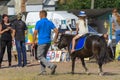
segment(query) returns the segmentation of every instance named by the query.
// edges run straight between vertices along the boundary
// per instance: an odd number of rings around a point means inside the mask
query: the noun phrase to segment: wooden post
[[[21,12],[21,0],[14,0],[15,4],[15,14],[17,14]]]
[[[64,5],[66,0],[59,0],[59,4],[61,4],[62,5],[63,3]]]
[[[25,12],[26,10],[26,4],[25,6],[26,0],[14,0],[15,4],[15,14],[22,13],[20,12]]]
[[[26,0],[21,0],[21,12],[25,12],[26,10]]]
[[[94,9],[94,1],[96,0],[91,0],[91,9]]]

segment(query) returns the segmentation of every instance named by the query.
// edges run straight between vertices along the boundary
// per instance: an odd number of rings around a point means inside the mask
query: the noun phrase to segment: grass
[[[90,73],[91,73],[90,75],[86,75],[84,72],[84,70],[82,66],[81,67],[81,62],[77,61],[76,60],[75,73],[74,75],[70,74],[71,70],[71,62],[65,62],[55,63],[58,67],[57,66],[56,74],[54,75],[48,75],[42,76],[38,76],[38,74],[40,71],[40,67],[39,63],[35,61],[30,63],[30,64],[27,65],[27,67],[21,68],[16,68],[15,66],[11,68],[5,67],[7,66],[7,62],[5,62],[7,61],[3,62],[2,67],[4,68],[0,69],[0,80],[120,80],[120,62],[116,61],[106,64],[103,66],[103,70],[105,73],[105,75],[103,76],[99,76],[98,73],[98,65],[96,63],[87,61],[87,63],[86,63]],[[13,65],[15,65],[18,63],[14,61],[13,60]],[[50,71],[47,67],[47,72],[50,73]]]

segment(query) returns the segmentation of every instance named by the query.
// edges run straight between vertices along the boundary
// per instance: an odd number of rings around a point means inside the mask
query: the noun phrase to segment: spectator
[[[11,24],[10,25],[8,15],[4,14],[3,13],[2,20],[2,21],[0,25],[0,29],[1,41],[1,46],[0,59],[0,69],[1,67],[1,66],[3,58],[5,52],[6,46],[7,48],[8,58],[9,66],[11,66],[11,55],[12,41],[12,34],[11,36],[12,31]]]
[[[15,38],[15,42],[18,55],[18,67],[22,67],[26,66],[27,62],[26,52],[25,39],[25,35],[27,32],[27,27],[25,23],[24,21],[23,23],[22,19],[21,21],[22,15],[20,12],[17,16],[17,21],[16,19],[13,23],[13,34]],[[23,59],[23,63],[22,65],[22,61]]]
[[[41,10],[43,11],[40,11],[40,17],[41,21],[40,19],[36,24],[34,34],[33,45],[33,47],[36,39],[37,33],[38,35],[38,49],[37,50],[38,60],[40,60],[41,70],[40,76],[41,75],[47,74],[46,73],[45,67],[46,68],[47,67],[51,69],[51,74],[54,74],[56,69],[57,65],[54,64],[47,61],[46,58],[47,53],[51,43],[51,30],[54,29],[52,30],[56,33],[54,41],[55,42],[57,38],[58,31],[56,27],[55,27],[53,23],[46,18],[47,16],[47,12],[45,10]]]
[[[115,32],[116,39],[116,43],[118,43],[120,40],[120,15],[117,10],[118,9],[113,9],[112,16],[112,28]]]

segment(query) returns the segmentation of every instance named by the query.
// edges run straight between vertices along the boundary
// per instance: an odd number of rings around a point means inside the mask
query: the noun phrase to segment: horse
[[[72,72],[70,73],[74,74],[75,61],[76,57],[80,58],[81,62],[82,62],[82,66],[84,67],[86,73],[89,74],[88,70],[85,63],[84,58],[93,57],[95,58],[98,64],[99,68],[99,75],[103,75],[104,74],[102,69],[102,65],[105,63],[112,61],[112,57],[109,56],[111,56],[110,54],[112,53],[108,53],[108,51],[111,52],[107,46],[107,43],[104,37],[102,36],[96,35],[86,34],[83,36],[87,36],[84,46],[82,49],[74,51],[75,52],[71,53],[71,49],[70,47],[72,40],[75,35],[66,34],[62,34],[60,37],[59,42],[58,40],[58,45],[57,45],[59,49],[65,48],[67,47],[69,53],[70,53],[72,64]]]

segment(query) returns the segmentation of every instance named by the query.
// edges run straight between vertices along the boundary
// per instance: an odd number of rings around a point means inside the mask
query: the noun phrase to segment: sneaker
[[[51,70],[51,75],[55,74],[55,73],[57,66],[58,65],[53,65],[52,69]]]
[[[46,75],[47,74],[46,71],[43,71],[38,74],[39,75]]]

